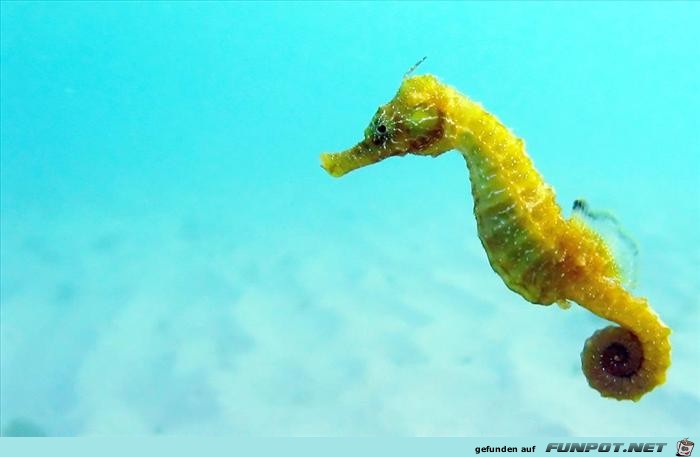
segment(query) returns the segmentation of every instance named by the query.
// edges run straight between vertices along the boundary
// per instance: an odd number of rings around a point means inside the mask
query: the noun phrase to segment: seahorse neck
[[[449,122],[453,127],[456,148],[465,156],[470,166],[484,164],[500,168],[505,173],[517,167],[521,173],[526,168],[533,171],[542,183],[545,183],[534,168],[531,160],[525,151],[523,140],[514,135],[498,118],[486,110],[483,106],[457,91],[453,90],[450,96],[450,100],[448,112]]]
[[[548,209],[560,216],[561,211],[555,201],[553,190],[545,182],[534,166],[525,149],[524,141],[515,135],[493,115],[476,102],[451,88],[447,93],[446,111],[455,149],[459,150],[465,158],[470,172],[473,193],[475,198],[484,197],[484,192],[502,192],[509,196],[512,203],[526,211],[537,205],[546,205]]]

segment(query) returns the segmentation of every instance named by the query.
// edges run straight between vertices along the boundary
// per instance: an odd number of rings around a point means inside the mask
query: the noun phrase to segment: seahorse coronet
[[[664,382],[671,362],[670,330],[650,307],[646,299],[632,295],[623,285],[622,269],[603,237],[577,217],[564,218],[553,189],[544,182],[525,149],[526,144],[483,107],[431,75],[418,75],[404,78],[395,97],[376,111],[359,144],[343,152],[321,154],[321,165],[332,176],[339,177],[356,169],[394,157],[410,154],[436,157],[453,149],[460,151],[465,158],[470,178],[478,234],[492,268],[509,288],[531,303],[543,305],[577,303],[599,316],[617,324],[595,332],[586,342],[581,355],[582,369],[590,385],[604,397],[635,401]],[[585,201],[577,200],[573,209],[586,210]],[[588,212],[611,221],[617,221],[606,214]]]

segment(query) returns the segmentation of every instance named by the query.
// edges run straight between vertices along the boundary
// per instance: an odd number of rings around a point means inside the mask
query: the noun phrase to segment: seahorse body
[[[453,149],[459,150],[465,158],[469,171],[478,233],[491,265],[508,287],[532,303],[546,305],[573,301],[602,317],[621,325],[596,332],[586,343],[582,355],[582,367],[590,385],[604,396],[635,400],[665,381],[665,373],[670,364],[670,330],[651,309],[645,299],[632,296],[621,284],[621,270],[605,241],[579,217],[564,218],[553,191],[542,179],[525,150],[524,142],[515,136],[494,116],[474,102],[430,75],[406,77],[393,101],[379,108],[365,132],[364,139],[353,148],[338,154],[321,154],[322,165],[331,175],[338,176],[389,157],[410,154],[436,156]]]

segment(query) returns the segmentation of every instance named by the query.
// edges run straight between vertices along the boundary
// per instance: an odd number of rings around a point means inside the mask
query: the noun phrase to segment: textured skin
[[[665,381],[665,373],[670,364],[670,331],[648,305],[645,299],[632,296],[621,284],[620,270],[604,240],[578,217],[564,218],[551,187],[544,183],[525,150],[524,142],[509,131],[500,121],[477,104],[450,87],[442,84],[434,76],[424,75],[405,79],[395,98],[380,108],[367,129],[363,141],[343,153],[321,155],[322,166],[332,175],[340,176],[352,170],[390,157],[411,154],[436,156],[452,149],[461,150],[469,170],[478,234],[492,267],[508,287],[532,303],[546,305],[573,301],[624,328],[619,331],[599,332],[586,342],[582,355],[582,366],[590,384],[604,396],[635,400]],[[640,361],[632,374],[619,368],[629,360]]]

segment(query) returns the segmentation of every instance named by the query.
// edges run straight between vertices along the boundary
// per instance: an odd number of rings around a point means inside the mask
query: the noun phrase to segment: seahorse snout
[[[340,177],[354,170],[377,162],[382,160],[383,156],[374,148],[367,146],[364,141],[349,149],[338,153],[324,153],[320,155],[321,166],[331,175],[335,177]]]

